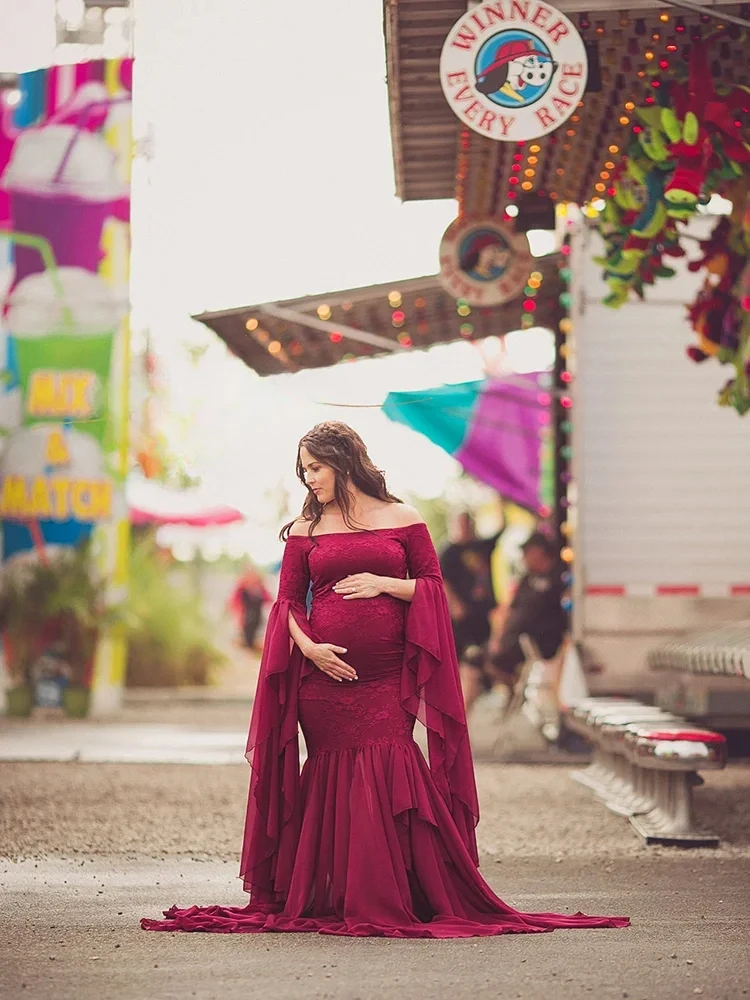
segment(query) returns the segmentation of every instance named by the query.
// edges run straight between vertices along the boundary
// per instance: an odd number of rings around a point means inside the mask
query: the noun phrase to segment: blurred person
[[[562,576],[562,569],[555,544],[546,534],[536,531],[527,539],[522,548],[525,571],[518,584],[509,606],[499,611],[493,624],[493,634],[490,644],[490,673],[494,682],[512,688],[525,658],[519,643],[520,636],[526,634],[535,642],[543,659],[551,659],[559,651],[569,627],[568,615],[563,607],[563,599],[566,589]]]
[[[270,616],[247,748],[252,773],[239,875],[251,897],[247,906],[171,907],[163,920],[142,920],[144,929],[219,932],[314,932],[354,936],[449,938],[551,930],[556,928],[626,926],[627,918],[518,912],[498,898],[479,874],[475,829],[478,818],[477,794],[449,614],[437,555],[418,511],[393,497],[358,434],[345,424],[330,421],[314,427],[299,443],[296,472],[308,491],[300,516],[281,531],[286,542],[277,601]],[[417,718],[427,727],[429,766],[412,734]],[[308,756],[300,775],[298,726],[304,733]],[[305,612],[309,583],[314,587],[310,612]]]
[[[259,571],[252,567],[247,567],[240,577],[230,598],[230,607],[237,618],[244,646],[252,651],[256,646],[257,634],[261,623],[263,608],[266,603],[272,601],[272,597],[264,583],[263,578]]]
[[[478,539],[473,518],[468,512],[462,512],[455,520],[454,539],[444,550],[440,560],[459,664],[460,677],[466,711],[470,709],[477,697],[492,685],[489,676],[483,668],[486,660],[487,646],[491,633],[491,617],[497,604],[492,577],[492,556],[502,532],[487,539]]]

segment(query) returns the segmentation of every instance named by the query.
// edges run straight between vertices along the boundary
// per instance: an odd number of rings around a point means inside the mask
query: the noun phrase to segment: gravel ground
[[[0,853],[12,858],[80,855],[199,856],[235,860],[238,854],[247,792],[248,772],[245,764],[218,766],[5,763],[2,767],[0,818]],[[609,812],[584,789],[569,779],[569,768],[479,764],[476,769],[483,815],[479,828],[480,847],[487,856],[503,858],[584,858],[611,859],[675,854],[672,848],[644,847],[626,820]],[[708,773],[705,786],[696,790],[697,810],[723,839],[720,849],[692,851],[690,857],[750,858],[750,765],[734,765],[721,772]]]
[[[156,916],[169,905],[243,904],[246,899],[236,875],[247,778],[246,766],[45,764],[3,764],[0,839],[0,894],[4,947],[0,949],[0,996],[5,1000],[373,1000],[623,1000],[746,1000],[750,983],[750,916],[750,767],[737,766],[715,775],[698,792],[699,806],[726,840],[718,851],[682,851],[643,847],[626,822],[605,810],[567,776],[567,768],[480,764],[478,776],[483,812],[480,834],[483,873],[498,895],[523,910],[629,914],[634,924],[629,930],[596,930],[461,941],[392,941],[297,935],[246,936],[146,934],[137,927],[140,916]]]
[[[506,901],[524,910],[630,914],[632,928],[433,942],[333,938],[316,935],[180,935],[143,933],[137,923],[142,915],[156,916],[169,904],[242,904],[246,899],[236,875],[248,780],[247,765],[88,764],[76,762],[0,764],[0,998],[4,1000],[348,1000],[664,1000],[746,1000],[750,995],[750,915],[750,763],[740,763],[706,777],[706,785],[696,790],[697,811],[723,839],[717,851],[645,847],[625,820],[609,812],[569,776],[571,767],[478,763],[477,775],[482,811],[479,835],[483,875]],[[202,698],[197,692],[194,699],[133,699],[117,722],[178,724],[196,730],[245,730],[249,703]],[[479,756],[492,751],[491,718],[480,714],[474,720],[474,744]],[[511,743],[526,750],[533,746],[521,724]]]

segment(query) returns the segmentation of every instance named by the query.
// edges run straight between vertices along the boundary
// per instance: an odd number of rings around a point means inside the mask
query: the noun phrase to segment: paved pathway
[[[46,723],[6,721],[0,725],[0,761],[77,761],[91,763],[229,764],[243,763],[247,731],[214,731],[169,724],[96,724],[70,721]]]
[[[0,761],[30,761],[108,763],[216,764],[243,762],[252,701],[243,689],[141,690],[127,693],[123,709],[115,720],[25,719],[0,718]],[[541,738],[522,717],[510,724],[509,739],[503,744],[502,756],[509,760],[519,756],[529,762],[574,762],[574,758],[567,756],[558,761]],[[477,759],[499,759],[502,755],[493,748],[497,723],[497,709],[488,701],[479,703],[472,717],[472,743]]]
[[[141,915],[154,915],[173,902],[244,904],[245,898],[235,877],[236,864],[211,861],[98,858],[0,863],[4,936],[11,946],[0,950],[0,995],[9,1000],[269,1000],[578,1000],[588,997],[598,1000],[746,1000],[750,986],[750,920],[747,907],[747,862],[693,860],[683,855],[619,861],[605,867],[585,861],[556,864],[543,856],[498,865],[486,858],[483,870],[498,894],[524,910],[627,912],[634,920],[631,929],[571,931],[474,940],[418,941],[337,938],[318,935],[175,935],[142,932],[137,925]]]

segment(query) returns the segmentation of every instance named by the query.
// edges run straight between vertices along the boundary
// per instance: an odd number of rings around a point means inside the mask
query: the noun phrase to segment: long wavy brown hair
[[[352,497],[348,487],[349,482],[367,496],[391,503],[401,503],[399,499],[390,493],[387,487],[384,473],[376,467],[370,458],[363,440],[351,427],[339,421],[329,421],[317,425],[301,438],[298,447],[296,473],[303,485],[307,488],[300,452],[303,447],[320,463],[333,468],[335,475],[335,499],[341,511],[345,525],[352,530],[362,529],[353,520],[351,511]],[[313,533],[322,518],[325,507],[308,488],[301,516],[285,525],[280,534],[282,541],[287,539],[295,522],[300,519],[309,522],[309,535]]]

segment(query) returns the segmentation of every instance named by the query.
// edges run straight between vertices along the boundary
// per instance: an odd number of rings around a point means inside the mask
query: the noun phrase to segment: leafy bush
[[[211,642],[209,625],[202,611],[198,598],[188,590],[176,586],[170,582],[168,570],[164,565],[151,538],[147,537],[136,542],[132,549],[130,573],[130,610],[133,623],[129,631],[126,682],[128,687],[182,686],[211,684],[216,670],[224,661],[224,656]]]
[[[108,606],[106,599],[106,582],[96,570],[89,543],[85,542],[75,548],[59,550],[42,560],[23,561],[5,568],[0,589],[0,621],[10,672],[15,684],[28,683],[28,671],[36,657],[51,644],[55,644],[72,670],[73,684],[88,686],[95,648],[100,629],[123,622],[121,610]]]

